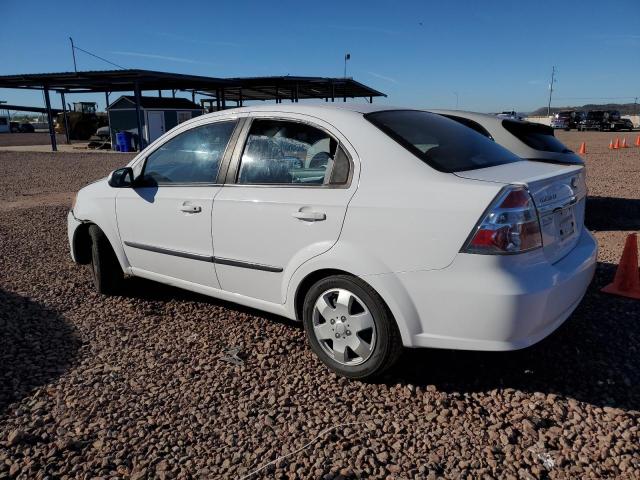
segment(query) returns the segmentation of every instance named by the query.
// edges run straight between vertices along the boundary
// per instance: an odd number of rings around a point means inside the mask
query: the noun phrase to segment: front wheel
[[[379,295],[367,284],[358,278],[346,275],[338,275],[323,279],[314,284],[306,295],[303,310],[303,321],[308,343],[316,355],[330,368],[342,376],[358,379],[372,378],[380,375],[396,362],[402,350],[402,344],[399,332],[393,316]]]
[[[92,254],[91,263],[93,282],[96,289],[100,294],[111,295],[116,294],[120,288],[124,278],[124,274],[114,251],[109,241],[103,231],[96,225],[89,226],[89,233],[91,240],[91,248]]]

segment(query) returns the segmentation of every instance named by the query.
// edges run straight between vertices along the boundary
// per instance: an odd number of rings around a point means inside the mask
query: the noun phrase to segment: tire
[[[91,260],[91,266],[93,282],[97,292],[106,295],[114,295],[120,290],[124,277],[122,269],[110,243],[106,236],[99,227],[92,224],[89,228],[89,233],[91,240],[91,251],[92,255]]]
[[[381,375],[395,364],[402,351],[402,343],[396,323],[390,311],[380,296],[365,282],[355,277],[347,275],[336,275],[318,281],[310,288],[305,297],[303,308],[303,323],[308,343],[315,354],[332,370],[342,376],[355,379],[372,379]]]

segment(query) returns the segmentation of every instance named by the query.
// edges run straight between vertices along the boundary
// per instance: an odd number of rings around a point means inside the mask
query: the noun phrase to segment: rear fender
[[[372,268],[381,271],[389,271],[388,266],[383,264],[379,259],[368,255],[355,245],[340,241],[330,250],[330,255],[325,254],[317,256],[306,262],[295,271],[288,284],[285,306],[289,318],[297,318],[296,309],[296,295],[305,293],[298,291],[298,286],[303,282],[305,278],[321,270],[335,270],[345,272],[358,277],[366,282],[381,296],[393,315],[401,335],[402,341],[405,346],[412,346],[412,337],[421,332],[419,317],[415,306],[404,287],[394,274],[376,275],[365,275],[361,274]]]

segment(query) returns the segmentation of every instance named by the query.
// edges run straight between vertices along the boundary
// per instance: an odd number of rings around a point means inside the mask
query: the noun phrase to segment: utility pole
[[[344,78],[347,78],[347,61],[350,60],[350,53],[346,53],[344,57]]]
[[[550,111],[551,107],[552,96],[553,90],[553,85],[555,81],[555,66],[553,66],[552,69],[551,81],[549,85],[549,98],[548,105],[547,116],[551,115]]]
[[[638,96],[634,97],[634,115],[636,116],[638,115],[637,104]]]
[[[75,48],[74,43],[72,37],[69,37],[70,43],[71,43],[71,47],[73,59],[74,69],[75,73],[77,73],[77,68],[75,52]]]

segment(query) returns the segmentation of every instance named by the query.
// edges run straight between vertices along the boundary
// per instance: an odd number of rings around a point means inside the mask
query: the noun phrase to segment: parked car
[[[611,122],[611,129],[615,131],[620,131],[624,130],[629,131],[633,131],[634,127],[634,126],[631,120],[627,118],[620,118]]]
[[[568,131],[572,129],[577,129],[580,122],[584,119],[586,115],[584,112],[571,110],[564,110],[566,111],[561,111],[555,114],[551,122],[551,127],[555,129],[563,129]]]
[[[506,118],[502,118],[487,114],[450,110],[429,110],[463,124],[468,127],[495,141],[521,158],[535,161],[584,165],[582,158],[567,147],[555,137],[553,128],[542,124]]]
[[[13,133],[18,133],[19,131],[19,123],[14,121],[11,121],[10,124],[10,132]]]
[[[519,120],[521,120],[522,116],[515,111],[511,110],[513,111],[504,111],[497,114],[496,115],[497,117],[508,118]]]
[[[246,107],[204,115],[182,123],[155,141],[124,167],[79,191],[68,215],[68,236],[73,260],[90,265],[96,290],[109,294],[127,289],[125,274],[146,278],[302,321],[310,347],[325,364],[341,375],[358,379],[379,375],[393,364],[404,346],[480,350],[515,350],[537,343],[558,328],[579,304],[595,271],[597,245],[592,235],[583,227],[586,192],[584,167],[526,161],[459,122],[425,111],[353,104],[344,108],[308,105]]]
[[[21,133],[33,133],[36,131],[35,130],[34,126],[30,123],[20,123],[18,127],[18,131]]]
[[[620,121],[620,115],[619,111],[613,110],[590,110],[587,114],[584,120],[579,123],[579,130],[585,131],[589,130],[610,131],[614,129],[615,122]]]

